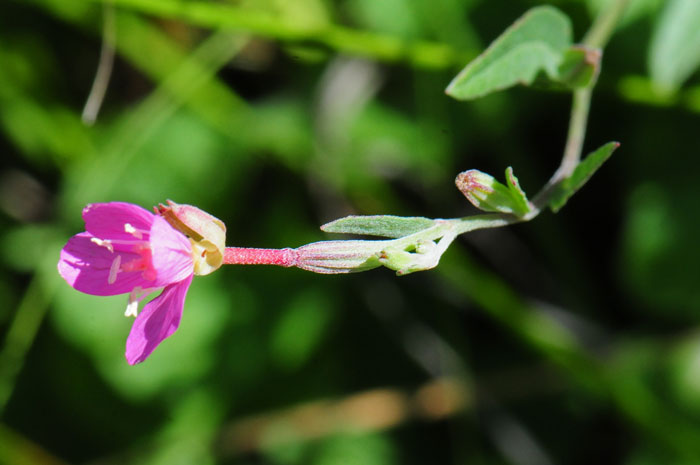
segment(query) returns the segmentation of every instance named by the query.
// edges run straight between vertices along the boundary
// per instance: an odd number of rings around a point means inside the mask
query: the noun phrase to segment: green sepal
[[[569,198],[585,184],[590,178],[603,164],[620,145],[618,142],[609,142],[592,153],[587,156],[584,160],[580,162],[569,177],[563,179],[554,189],[550,197],[548,204],[551,210],[556,213],[565,205]]]

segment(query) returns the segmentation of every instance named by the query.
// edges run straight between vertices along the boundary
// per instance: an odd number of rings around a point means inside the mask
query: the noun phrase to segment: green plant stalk
[[[210,36],[155,89],[122,123],[118,129],[119,135],[112,138],[103,150],[104,154],[98,164],[93,165],[94,169],[103,169],[108,166],[113,175],[110,179],[114,182],[119,179],[131,159],[148,139],[177,109],[183,105],[199,90],[214,79],[217,71],[237,54],[245,43],[244,39],[225,31],[219,31]],[[99,176],[83,175],[80,181],[66,189],[67,205],[78,205],[82,203],[80,199],[97,197],[96,192],[106,192],[109,188]]]
[[[350,54],[369,56],[385,61],[405,61],[420,67],[434,69],[457,66],[473,58],[477,54],[456,50],[447,44],[422,40],[408,41],[398,37],[373,33],[349,28],[334,24],[324,24],[310,27],[303,24],[298,24],[265,12],[217,3],[197,1],[177,2],[166,0],[91,0],[102,3],[109,1],[119,7],[129,8],[161,17],[178,19],[200,26],[215,29],[239,30],[274,39],[295,42],[315,42],[336,51]]]
[[[54,270],[53,266],[48,267],[44,262],[37,266],[32,279],[17,309],[6,333],[4,344],[0,353],[0,418],[3,413],[15,387],[16,379],[22,368],[27,354],[33,344],[47,311],[57,283],[57,279],[48,279],[41,274],[47,269]],[[53,265],[53,258],[48,255],[51,259],[49,265]]]
[[[164,16],[211,29],[237,30],[284,41],[316,42],[337,51],[387,62],[406,61],[415,66],[436,69],[455,68],[477,55],[476,51],[458,52],[448,44],[430,41],[408,41],[395,37],[334,25],[326,25],[322,32],[291,26],[282,18],[267,16],[265,20],[253,21],[243,19],[235,12],[226,20],[213,13],[193,13],[183,6],[154,4],[140,0],[90,0],[101,3],[111,2],[121,7],[124,13],[128,10],[144,13]],[[650,95],[648,90],[641,94],[633,94],[621,87],[616,89],[618,96],[626,101],[648,105],[679,105],[694,113],[700,113],[700,104],[697,96],[700,92],[700,86],[686,87],[683,97],[668,101],[659,101],[662,97]],[[605,21],[597,20],[582,43],[596,48],[607,42],[612,29],[628,0],[621,5],[615,2],[610,8],[614,11],[605,14]],[[143,60],[143,49],[126,50],[117,42],[117,48],[138,68],[150,74],[154,65],[153,61]],[[648,79],[644,77],[629,75],[620,78],[619,84],[633,80],[650,86]],[[50,3],[45,3],[41,0],[28,0],[54,12]],[[194,101],[189,104],[207,117],[206,111]],[[229,10],[239,10],[234,6],[226,5],[222,10],[226,15]],[[264,16],[260,12],[246,11],[247,16]],[[203,5],[202,9],[209,9],[211,5]],[[63,17],[69,22],[76,19]],[[214,8],[223,8],[219,4]]]
[[[609,2],[605,9],[596,17],[591,27],[584,37],[582,44],[592,48],[604,48],[612,35],[626,8],[630,0],[617,0],[613,2]]]

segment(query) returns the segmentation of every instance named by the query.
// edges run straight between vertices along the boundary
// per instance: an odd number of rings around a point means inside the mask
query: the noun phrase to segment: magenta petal
[[[150,240],[152,251],[152,264],[157,273],[155,287],[165,286],[171,283],[178,282],[193,274],[192,248],[189,239],[183,234],[176,230],[162,217],[156,217],[150,230]]]
[[[148,303],[137,317],[132,327],[126,343],[126,358],[129,364],[133,365],[144,361],[162,341],[174,333],[179,325],[184,305],[186,294],[192,280],[193,275],[189,275],[185,280],[167,286],[160,295]]]
[[[119,256],[122,264],[139,258],[137,254],[121,251],[110,252],[106,247],[100,246],[92,242],[92,236],[88,233],[82,233],[72,237],[61,251],[58,267],[59,274],[76,290],[89,294],[103,296],[128,293],[138,286],[145,288],[153,287],[154,282],[145,280],[140,271],[124,272],[118,272],[113,283],[109,283],[110,268],[116,257]]]
[[[87,232],[100,239],[123,240],[133,240],[136,238],[130,233],[126,232],[125,227],[127,223],[137,230],[143,231],[146,233],[150,230],[155,215],[147,210],[137,205],[123,202],[109,202],[107,203],[96,203],[87,205],[83,210],[83,218],[85,222]]]

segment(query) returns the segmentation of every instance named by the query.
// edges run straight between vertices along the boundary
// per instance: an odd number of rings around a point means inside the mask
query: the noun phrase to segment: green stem
[[[573,100],[568,135],[564,152],[560,166],[555,175],[558,179],[569,177],[580,161],[584,142],[591,100],[592,89],[590,88],[576,90],[573,95]]]
[[[569,128],[564,153],[559,167],[545,186],[537,193],[533,199],[535,210],[528,216],[528,220],[534,218],[548,203],[550,195],[557,184],[572,174],[575,168],[579,164],[583,148],[592,95],[593,86],[574,91]],[[597,16],[591,28],[583,40],[583,45],[593,48],[603,48],[609,40],[624,11],[628,0],[617,0],[612,3]]]
[[[624,12],[629,0],[617,0],[608,4],[606,8],[596,17],[593,24],[583,39],[582,44],[592,48],[604,48],[612,35]]]
[[[590,106],[592,92],[592,88],[587,88],[574,91],[568,134],[563,156],[559,167],[547,183],[534,197],[532,201],[535,210],[527,217],[528,221],[538,215],[548,204],[551,194],[556,186],[564,179],[571,175],[578,164],[579,164],[582,152]]]
[[[6,333],[4,344],[0,353],[0,417],[2,415],[15,387],[17,377],[24,365],[26,356],[33,344],[40,327],[43,321],[54,291],[57,280],[49,280],[49,285],[42,285],[42,270],[47,268],[43,266],[37,268],[20,304],[17,309]]]
[[[326,46],[335,51],[356,55],[366,56],[385,61],[405,61],[424,68],[438,69],[453,66],[459,66],[476,56],[476,52],[459,51],[448,45],[438,42],[419,40],[406,40],[395,36],[378,34],[346,27],[330,23],[306,24],[293,21],[262,11],[225,4],[189,0],[185,2],[178,2],[159,0],[92,0],[103,3],[109,1],[119,7],[129,8],[160,17],[180,19],[191,24],[213,29],[239,30],[274,39],[292,42],[313,42]]]

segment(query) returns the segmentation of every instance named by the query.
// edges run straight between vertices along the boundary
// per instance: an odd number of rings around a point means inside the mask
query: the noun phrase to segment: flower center
[[[124,223],[124,231],[134,237],[134,240],[114,239],[102,239],[94,237],[90,241],[101,247],[105,247],[112,253],[114,253],[114,245],[126,245],[130,252],[139,256],[122,264],[123,255],[116,254],[111,264],[107,280],[109,284],[114,284],[120,272],[130,272],[141,271],[144,279],[152,281],[156,279],[157,273],[152,264],[152,251],[149,242],[143,240],[144,236],[148,234],[148,231],[137,229],[128,223]]]

